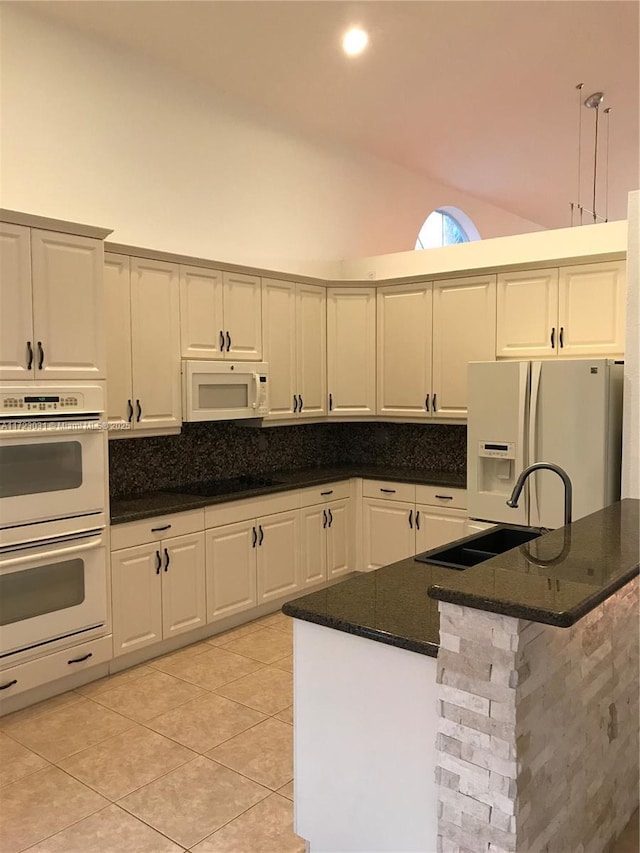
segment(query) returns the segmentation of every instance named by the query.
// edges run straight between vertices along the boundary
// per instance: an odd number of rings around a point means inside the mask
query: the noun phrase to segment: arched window
[[[447,206],[439,208],[431,212],[420,229],[414,249],[423,249],[439,247],[481,239],[479,232],[470,218],[459,209]]]

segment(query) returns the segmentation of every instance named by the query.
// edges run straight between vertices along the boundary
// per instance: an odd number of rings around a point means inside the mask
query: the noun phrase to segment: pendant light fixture
[[[599,215],[596,210],[598,159],[599,114],[604,97],[604,92],[594,92],[582,101],[583,82],[576,85],[578,94],[578,160],[577,183],[577,201],[570,204],[571,210],[571,225],[578,224],[583,224],[583,215],[586,214],[592,218],[594,222],[608,222],[608,172],[609,150],[609,129],[611,108],[607,108],[603,111],[607,118],[606,151],[605,158],[605,212],[604,216]],[[580,201],[581,189],[582,130],[582,107],[595,111],[592,194],[592,209],[585,208]],[[579,222],[574,222],[575,213],[579,214]]]

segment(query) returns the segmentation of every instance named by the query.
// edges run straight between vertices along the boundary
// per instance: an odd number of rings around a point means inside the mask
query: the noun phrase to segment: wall
[[[445,853],[561,852],[602,853],[623,830],[638,805],[638,582],[636,578],[570,628],[558,628],[440,602],[441,647],[438,659],[440,721],[438,739],[439,826],[438,851]]]
[[[334,277],[340,258],[411,249],[424,218],[433,207],[448,203],[467,211],[484,237],[538,230],[540,226],[405,170],[357,152],[306,139],[235,102],[215,95],[175,72],[25,10],[25,4],[2,4],[2,207],[113,228],[116,242],[280,270]]]
[[[622,497],[640,498],[640,191],[629,193],[628,227],[629,241],[627,261],[627,273],[628,281],[626,315],[626,334],[625,357],[622,486]]]
[[[364,465],[375,464],[407,469],[430,470],[464,473],[466,464],[466,427],[459,425],[383,424],[353,423],[296,425],[265,429],[248,428],[233,422],[184,424],[181,435],[133,439],[118,439],[109,443],[110,494],[112,499],[139,492],[179,487],[191,482],[209,479],[223,479],[242,475],[310,467],[352,464]]]

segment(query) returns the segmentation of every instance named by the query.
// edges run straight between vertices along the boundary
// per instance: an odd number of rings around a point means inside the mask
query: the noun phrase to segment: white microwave
[[[196,361],[192,360],[182,360],[182,387],[183,421],[188,422],[224,420],[248,418],[261,418],[269,413],[268,364],[263,362]]]

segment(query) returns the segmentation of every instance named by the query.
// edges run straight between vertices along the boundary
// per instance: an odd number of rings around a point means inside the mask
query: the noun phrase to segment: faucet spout
[[[510,497],[505,503],[510,507],[515,509],[518,505],[518,501],[523,488],[528,477],[534,472],[541,469],[553,471],[561,477],[564,485],[564,526],[571,524],[572,518],[572,484],[569,476],[566,471],[554,463],[539,462],[531,465],[524,469],[520,474],[516,482]]]

